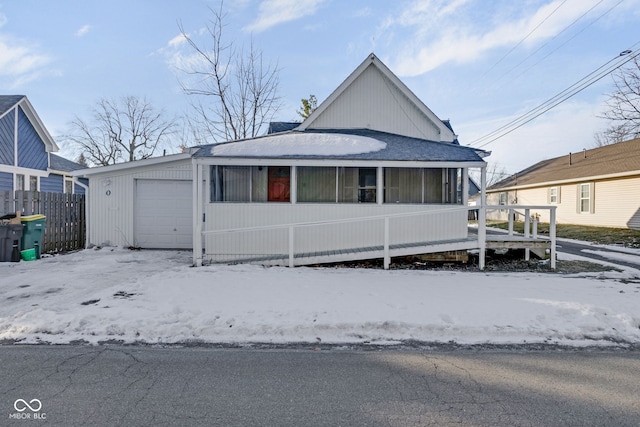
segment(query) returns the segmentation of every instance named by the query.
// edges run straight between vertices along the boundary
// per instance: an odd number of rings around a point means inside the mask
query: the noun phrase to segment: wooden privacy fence
[[[22,216],[40,214],[45,215],[46,219],[45,228],[41,249],[43,253],[66,251],[83,248],[85,244],[86,229],[85,196],[77,194],[51,193],[28,191],[0,191],[0,215],[21,212]]]

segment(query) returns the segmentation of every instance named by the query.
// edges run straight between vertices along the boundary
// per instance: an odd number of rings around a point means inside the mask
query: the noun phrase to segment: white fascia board
[[[486,166],[486,162],[463,162],[441,161],[420,161],[366,160],[326,159],[308,159],[254,158],[205,157],[200,158],[194,158],[194,163],[205,165],[222,165],[245,166],[308,166],[331,167],[376,167],[380,166],[385,167],[410,168],[481,168]]]
[[[611,179],[632,177],[636,176],[640,176],[640,170],[633,171],[595,176],[580,177],[569,179],[544,182],[532,184],[507,187],[503,187],[496,189],[487,190],[488,193],[494,193],[515,190],[527,189],[545,187],[550,187],[567,184],[579,183],[593,181],[599,181]]]
[[[69,173],[71,176],[80,177],[86,177],[94,175],[125,171],[132,169],[159,165],[163,163],[170,163],[191,159],[191,154],[185,153],[169,155],[130,162],[121,163],[113,165],[95,167],[77,170]]]
[[[31,169],[29,168],[19,167],[11,165],[0,165],[0,172],[14,173],[17,174],[28,175],[42,177],[48,177],[50,172],[47,170]]]

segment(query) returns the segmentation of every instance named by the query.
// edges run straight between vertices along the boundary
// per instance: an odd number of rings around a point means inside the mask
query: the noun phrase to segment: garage
[[[134,213],[134,238],[135,246],[144,248],[163,249],[192,249],[192,182],[184,180],[152,179],[135,179]]]

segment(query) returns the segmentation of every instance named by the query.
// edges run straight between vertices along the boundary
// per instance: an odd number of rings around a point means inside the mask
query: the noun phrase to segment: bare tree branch
[[[597,133],[594,137],[596,146],[600,146],[640,137],[640,61],[637,56],[632,61],[630,66],[618,69],[612,76],[614,82],[613,91],[606,102],[606,109],[599,117],[609,121],[609,126],[603,131]]]
[[[281,106],[278,94],[279,72],[277,65],[264,63],[262,52],[256,49],[252,40],[248,50],[242,49],[236,50],[233,43],[224,41],[225,15],[223,11],[223,2],[220,2],[219,10],[209,9],[212,15],[206,27],[207,36],[210,43],[209,48],[199,44],[179,25],[180,33],[194,53],[198,61],[192,61],[190,65],[180,69],[186,76],[180,83],[184,93],[192,98],[190,103],[194,117],[189,120],[191,124],[198,127],[197,134],[207,135],[215,141],[236,140],[258,136]]]
[[[163,111],[157,111],[146,100],[131,96],[126,96],[117,101],[104,98],[99,100],[91,112],[92,120],[88,122],[76,116],[70,124],[70,132],[62,138],[78,146],[90,164],[98,165],[109,165],[121,162],[137,160],[152,157],[158,147],[169,139],[176,126],[175,120],[165,120]]]

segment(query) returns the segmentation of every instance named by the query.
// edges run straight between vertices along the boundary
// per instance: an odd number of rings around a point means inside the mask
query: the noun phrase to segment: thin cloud
[[[75,34],[76,37],[82,37],[88,33],[92,28],[92,26],[87,24],[78,29]]]
[[[0,34],[0,77],[3,77],[10,81],[10,87],[18,87],[27,82],[35,80],[46,74],[45,67],[51,62],[51,58],[47,55],[38,52],[36,48],[25,43],[5,35]]]
[[[395,58],[394,68],[402,76],[414,76],[423,74],[449,62],[460,63],[467,63],[477,60],[492,49],[514,45],[535,28],[561,4],[563,0],[554,0],[532,10],[526,10],[522,7],[509,9],[498,3],[495,10],[486,10],[486,2],[466,0],[458,0],[453,2],[440,0],[417,0],[397,18],[389,18],[383,23],[382,28],[389,31],[402,29],[412,31],[411,43]],[[585,2],[581,0],[569,0],[528,38],[524,46],[531,45],[552,37],[593,6],[594,2]]]
[[[324,0],[264,0],[259,7],[259,14],[255,21],[244,28],[245,31],[258,32],[264,31],[272,27],[283,23],[292,21],[307,16],[315,14],[319,6]]]

